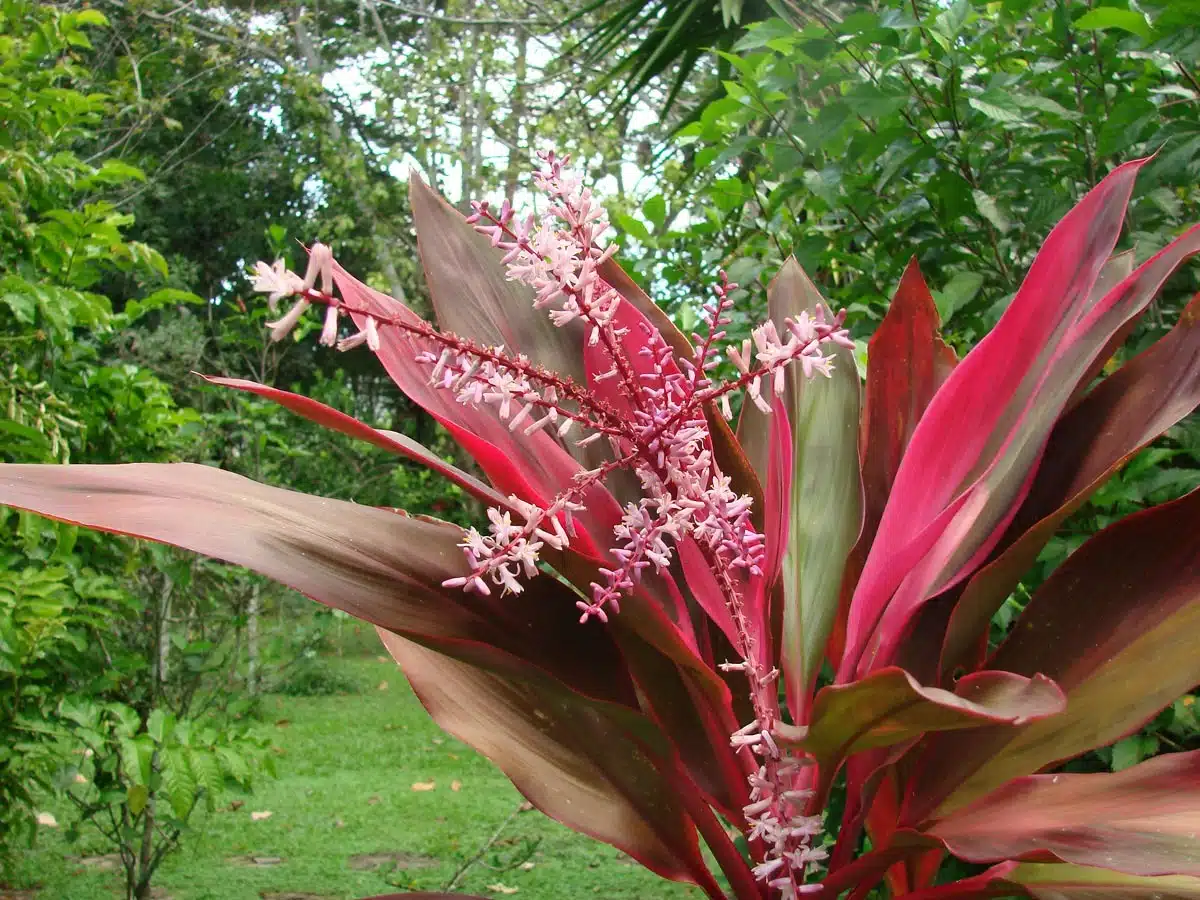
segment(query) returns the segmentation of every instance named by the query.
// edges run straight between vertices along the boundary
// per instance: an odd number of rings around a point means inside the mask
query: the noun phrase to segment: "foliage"
[[[721,261],[737,260],[730,275],[750,285],[794,254],[820,287],[848,310],[850,323],[865,333],[879,320],[912,255],[930,277],[940,315],[960,349],[970,347],[992,327],[1013,296],[1043,234],[1097,181],[1123,159],[1159,152],[1139,183],[1124,241],[1144,260],[1195,218],[1200,139],[1193,114],[1200,92],[1195,76],[1200,34],[1178,4],[1144,12],[1108,7],[1094,11],[1083,1],[927,4],[892,1],[842,17],[814,7],[798,29],[776,19],[752,25],[733,51],[722,55],[732,70],[723,95],[680,132],[689,163],[651,211],[629,223],[630,236],[650,248],[641,274],[694,290],[699,276]],[[1196,283],[1195,277],[1168,292],[1144,325],[1136,349],[1161,333]]]
[[[709,362],[707,342],[695,350],[610,258],[590,245],[591,200],[556,174],[543,176],[572,232],[513,233],[507,215],[480,208],[481,228],[510,249],[516,277],[533,279],[567,328],[547,328],[529,293],[506,279],[484,240],[417,181],[411,199],[436,313],[458,336],[439,333],[404,306],[333,268],[340,296],[310,288],[328,263],[327,249],[315,248],[309,281],[284,280],[303,300],[284,321],[293,325],[309,302],[328,304],[330,322],[347,313],[395,380],[471,449],[490,486],[396,435],[376,430],[301,396],[244,381],[218,380],[435,468],[465,490],[534,524],[518,532],[556,577],[522,575],[520,598],[499,597],[480,586],[483,576],[511,586],[518,547],[511,522],[493,508],[491,538],[426,519],[272,488],[206,466],[10,466],[0,470],[0,500],[84,525],[135,533],[250,566],[328,605],[372,621],[438,723],[491,757],[542,811],[621,848],[661,875],[699,884],[710,896],[760,897],[760,878],[787,897],[807,868],[831,894],[886,883],[897,897],[1085,895],[1098,885],[1133,896],[1196,893],[1199,873],[1183,841],[1194,828],[1196,752],[1173,753],[1142,762],[1121,741],[1200,681],[1188,636],[1196,618],[1196,492],[1120,519],[1077,550],[1038,589],[999,648],[986,646],[993,617],[1058,527],[1130,457],[1197,407],[1196,303],[1164,338],[1091,385],[1168,278],[1200,245],[1195,227],[1139,267],[1114,251],[1142,160],[1116,168],[1050,232],[1019,291],[993,330],[959,363],[940,337],[934,300],[915,265],[908,269],[868,352],[865,404],[849,349],[836,349],[831,379],[774,378],[823,300],[794,260],[784,264],[768,292],[771,324],[754,329],[757,363],[735,352],[735,386],[778,392],[773,416],[745,403],[735,438],[716,414],[690,423],[699,450],[753,499],[754,520],[716,542],[681,519],[677,545],[654,537],[655,566],[636,583],[607,579],[622,595],[601,625],[603,566],[632,572],[642,550],[613,555],[605,532],[615,524],[621,541],[652,541],[608,493],[629,496],[604,447],[588,471],[573,457],[594,444],[508,428],[488,405],[465,404],[427,384],[431,366],[462,394],[473,379],[527,378],[519,400],[617,436],[612,453],[630,453],[652,498],[657,454],[632,428],[631,406],[654,410],[692,364]],[[1114,742],[1111,773],[1035,774]],[[932,889],[945,855],[994,868]],[[573,536],[551,534],[546,508],[574,511]],[[525,241],[566,241],[554,270]],[[838,781],[846,790],[840,825],[821,813]],[[696,848],[699,833],[728,881],[716,883]],[[730,286],[706,311],[711,330],[721,329]],[[716,815],[753,833],[739,848]],[[562,374],[582,365],[588,396]],[[725,536],[740,500],[712,524]],[[832,684],[818,678],[823,660],[832,665]],[[770,862],[781,848],[804,859]],[[566,500],[587,485],[586,505]],[[762,571],[736,574],[751,558]],[[827,874],[812,868],[828,852]]]
[[[157,862],[177,844],[192,796],[214,798],[225,786],[216,759],[243,782],[254,768],[241,754],[254,745],[226,715],[191,703],[225,658],[195,632],[214,629],[221,616],[212,591],[228,592],[221,567],[200,566],[211,578],[192,578],[193,563],[122,540],[79,536],[76,529],[5,513],[0,534],[0,643],[6,687],[0,706],[0,735],[6,748],[0,761],[0,858],[6,867],[16,846],[33,838],[37,805],[64,789],[80,800],[83,819],[98,823],[121,852],[129,877],[129,896],[145,897]],[[198,430],[199,416],[177,405],[167,384],[146,369],[113,357],[111,337],[163,309],[200,300],[172,284],[162,255],[128,235],[134,219],[107,200],[111,192],[145,180],[141,170],[118,159],[79,155],[114,109],[111,94],[83,89],[92,79],[81,58],[93,50],[90,37],[107,22],[96,10],[65,11],[11,1],[0,8],[0,117],[6,124],[0,150],[6,176],[0,187],[0,350],[3,453],[7,460],[177,458]],[[152,746],[151,774],[128,762],[127,746]],[[170,598],[175,587],[189,596],[173,603],[177,623],[204,612],[203,627],[173,625]],[[165,717],[178,721],[178,728],[160,729]]]
[[[262,701],[279,777],[257,781],[252,797],[236,791],[214,813],[198,812],[203,835],[185,842],[183,852],[167,856],[155,881],[159,889],[180,900],[214,900],[303,892],[332,897],[358,897],[404,891],[442,890],[460,872],[458,890],[487,895],[489,886],[500,882],[531,900],[556,900],[564,895],[591,894],[610,900],[685,900],[695,890],[659,879],[610,847],[573,832],[533,810],[519,811],[523,798],[488,760],[447,735],[432,721],[388,657],[381,657],[374,629],[360,624],[362,641],[355,640],[351,621],[326,662],[337,679],[364,685],[365,689],[346,696],[295,697],[265,696]],[[23,856],[12,887],[38,886],[41,896],[74,900],[113,900],[114,872],[104,870],[106,846],[93,838],[68,844],[59,830],[45,833],[35,850]],[[508,865],[520,848],[537,843],[531,865],[498,872],[490,867]],[[462,867],[483,848],[491,848],[472,867]]]

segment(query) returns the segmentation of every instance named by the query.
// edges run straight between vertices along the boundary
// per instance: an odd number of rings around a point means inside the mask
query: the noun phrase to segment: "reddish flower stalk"
[[[744,592],[763,573],[765,538],[751,527],[751,497],[737,495],[716,460],[704,410],[714,402],[730,418],[730,395],[741,389],[765,413],[785,387],[784,370],[797,360],[806,376],[829,375],[833,361],[822,352],[823,343],[853,346],[838,316],[827,322],[823,310],[788,321],[782,336],[773,321],[757,327],[742,345],[726,350],[739,375],[728,381],[712,381],[736,286],[721,272],[714,300],[704,306],[705,334],[693,336],[696,347],[690,358],[677,358],[660,333],[646,321],[637,322],[636,353],[630,353],[623,297],[598,274],[615,249],[596,243],[608,227],[603,208],[565,167],[568,160],[548,152],[534,181],[552,200],[544,219],[517,221],[507,201],[495,215],[486,203],[476,203],[470,221],[503,252],[509,278],[533,287],[535,302],[558,328],[579,320],[585,327],[585,344],[604,361],[589,389],[499,347],[486,347],[438,330],[414,316],[389,316],[354,306],[330,293],[332,257],[324,245],[314,245],[305,277],[259,262],[254,285],[273,301],[292,294],[298,301],[271,329],[275,340],[286,336],[313,302],[327,306],[321,343],[346,349],[363,344],[378,349],[380,328],[397,328],[430,345],[416,359],[430,367],[430,384],[453,393],[459,403],[492,407],[503,422],[527,435],[551,426],[562,441],[574,430],[578,446],[606,438],[612,458],[580,474],[544,508],[514,495],[511,506],[525,521],[514,523],[511,510],[490,509],[488,534],[469,528],[461,544],[472,571],[443,585],[488,594],[494,584],[506,593],[520,593],[523,579],[536,577],[542,548],[566,549],[576,532],[571,514],[580,512],[589,490],[620,468],[632,469],[642,484],[643,498],[627,505],[614,531],[615,545],[589,600],[579,599],[580,621],[608,619],[650,566],[660,573],[670,567],[678,541],[693,539],[716,578],[733,623],[741,661],[724,667],[746,673],[756,719],[732,735],[732,745],[759,758],[745,814],[763,857],[754,874],[786,899],[820,889],[804,883],[806,870],[825,855],[810,844],[822,820],[804,815],[808,792],[793,789],[804,761],[784,755],[774,737],[780,723],[776,682],[780,673],[766,661],[769,639],[747,615]],[[363,329],[346,339],[336,340],[341,312],[363,317]],[[604,401],[605,382],[616,379],[617,405]]]

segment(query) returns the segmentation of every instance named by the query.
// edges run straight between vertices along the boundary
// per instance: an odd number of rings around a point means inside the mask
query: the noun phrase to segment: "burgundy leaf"
[[[1006,859],[1044,858],[1047,853],[1068,863],[1105,868],[1136,875],[1200,875],[1200,752],[1166,754],[1117,773],[1033,775],[1014,780],[967,806],[934,820],[924,831],[942,841],[958,857],[973,862],[993,862]]]
[[[915,825],[934,815],[945,815],[1017,777],[1117,740],[1134,731],[1200,681],[1200,658],[1192,640],[1200,627],[1200,490],[1178,500],[1134,514],[1100,532],[1066,560],[1037,592],[988,666],[1024,675],[1040,672],[1053,679],[1067,695],[1067,709],[1056,717],[1017,728],[977,730],[971,733],[931,735],[923,750],[903,821]]]
[[[827,686],[817,693],[808,730],[798,747],[815,758],[821,768],[821,782],[828,784],[845,758],[853,754],[910,742],[929,732],[973,728],[997,724],[1017,726],[1062,712],[1065,698],[1053,683],[1040,675],[1029,678],[998,671],[972,673],[957,682],[954,692],[922,686],[904,670],[889,668],[876,671],[852,684]]]
[[[467,565],[457,544],[463,532],[455,526],[263,485],[221,469],[191,464],[136,464],[115,466],[0,465],[0,502],[80,525],[160,541],[251,568],[322,603],[416,640],[483,664],[533,677],[530,667],[558,679],[587,697],[636,708],[636,698],[610,634],[603,629],[578,626],[573,592],[551,577],[533,579],[521,597],[482,596],[440,586],[445,579],[464,574]]]
[[[536,807],[570,827],[616,846],[663,877],[699,883],[712,897],[722,897],[700,854],[695,829],[644,747],[618,723],[590,708],[563,702],[560,697],[531,685],[505,679],[381,630],[382,640],[405,672],[421,702],[441,726],[494,761]]]
[[[562,328],[554,326],[544,309],[535,309],[532,288],[507,278],[500,252],[460,214],[413,172],[409,181],[409,196],[425,278],[439,328],[490,346],[502,345],[515,354],[522,354],[551,371],[582,384],[584,373],[580,352],[585,336],[582,323],[577,321]]]

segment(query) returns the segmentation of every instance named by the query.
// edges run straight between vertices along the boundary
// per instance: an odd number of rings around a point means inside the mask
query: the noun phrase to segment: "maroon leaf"
[[[578,626],[573,592],[551,577],[533,579],[522,597],[482,596],[440,586],[445,579],[464,574],[467,565],[457,544],[463,532],[455,526],[271,487],[216,468],[189,464],[114,466],[0,466],[0,502],[87,527],[157,540],[253,569],[322,603],[411,638],[498,669],[533,677],[529,667],[562,681],[584,696],[636,708],[637,700],[611,637],[604,629]]]
[[[973,728],[997,724],[1016,726],[1062,712],[1065,698],[1053,683],[1040,675],[1029,678],[997,671],[971,673],[956,684],[954,692],[922,686],[904,670],[889,668],[876,671],[853,684],[828,686],[819,691],[813,704],[811,722],[804,738],[796,746],[814,757],[820,766],[822,782],[827,785],[846,756],[909,742],[929,732]]]
[[[972,862],[992,862],[1007,859],[1045,858],[1047,853],[1068,863],[1106,868],[1137,875],[1200,875],[1200,751],[1164,755],[1117,773],[1034,775],[1014,780],[969,805],[937,819],[923,830],[942,841],[954,855]]]
[[[493,346],[502,345],[515,354],[523,354],[551,371],[582,383],[584,374],[580,350],[584,344],[585,333],[581,321],[559,329],[550,321],[546,310],[535,309],[533,291],[524,284],[507,279],[500,252],[413,171],[409,181],[409,195],[424,275],[439,328]]]
[[[560,328],[554,325],[544,309],[535,309],[532,288],[507,278],[501,253],[414,172],[410,177],[410,203],[417,232],[419,252],[438,327],[489,346],[504,346],[510,353],[526,355],[532,362],[581,385],[585,381],[581,351],[586,338],[584,324],[579,320]],[[591,469],[608,457],[603,443],[579,447],[569,440],[559,442],[567,453]]]
[[[1001,864],[974,878],[904,896],[901,900],[983,900],[989,898],[1029,897],[1033,900],[1200,900],[1200,878],[1188,876],[1140,876],[1121,873],[1106,869],[1064,864],[1016,863],[1007,862]]]
[[[1117,740],[1135,730],[1200,681],[1200,654],[1196,654],[1193,638],[1200,626],[1200,490],[1181,499],[1132,515],[1099,533],[1070,557],[1035,594],[1008,638],[987,663],[991,667],[1026,675],[1040,672],[1053,679],[1067,695],[1067,709],[1058,716],[1022,727],[930,736],[921,755],[904,820],[915,825],[935,814],[943,816],[1017,777]]]
[[[1193,411],[1200,402],[1200,294],[1182,312],[1174,330],[1099,384],[1058,422],[1030,491],[998,548],[1004,551],[970,580],[951,617],[943,651],[942,672],[973,668],[986,637],[991,618],[1062,522],[1081,506],[1095,490],[1140,449]]]
[[[405,672],[422,703],[441,726],[494,761],[537,808],[569,826],[618,847],[663,877],[699,883],[711,896],[722,897],[700,854],[695,829],[647,751],[618,723],[589,708],[561,702],[559,697],[530,685],[507,680],[381,630],[382,640]]]
[[[359,439],[403,456],[443,475],[480,500],[490,505],[506,508],[511,506],[509,499],[483,482],[442,459],[422,445],[402,434],[372,427],[317,401],[304,396],[247,380],[209,376],[200,376],[210,383],[252,393],[274,401],[288,409],[322,426]]]

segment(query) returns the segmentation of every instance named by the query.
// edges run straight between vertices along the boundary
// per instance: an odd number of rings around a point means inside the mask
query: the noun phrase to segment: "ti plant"
[[[436,469],[489,506],[487,532],[265,486],[217,469],[190,465],[2,466],[0,501],[74,523],[160,540],[247,566],[372,623],[440,725],[492,759],[536,807],[574,828],[617,846],[663,877],[695,883],[711,898],[867,897],[1200,898],[1200,752],[1167,754],[1116,773],[1062,773],[1063,763],[1133,733],[1200,681],[1200,491],[1130,516],[1097,534],[1041,585],[998,648],[988,647],[989,623],[1061,522],[1134,453],[1193,411],[1200,399],[1200,300],[1157,344],[1096,381],[1163,283],[1200,245],[1197,226],[1135,269],[1129,254],[1112,255],[1141,161],[1117,167],[1053,229],[1001,321],[960,363],[939,337],[934,303],[916,267],[910,267],[870,348],[864,399],[846,332],[793,260],[769,287],[769,320],[728,353],[731,377],[716,378],[733,286],[722,280],[706,307],[703,334],[684,337],[599,245],[604,211],[551,153],[536,181],[551,199],[541,222],[479,203],[466,221],[414,178],[411,197],[437,325],[348,275],[316,244],[306,277],[259,263],[255,287],[296,304],[272,327],[283,338],[312,305],[324,306],[323,344],[367,345],[403,391],[443,424],[480,466],[485,482],[399,435],[373,428],[304,397],[252,382],[213,378]],[[735,432],[725,422],[735,392],[745,396]]]

